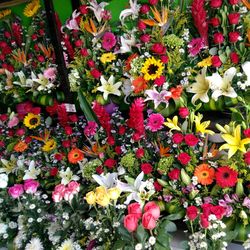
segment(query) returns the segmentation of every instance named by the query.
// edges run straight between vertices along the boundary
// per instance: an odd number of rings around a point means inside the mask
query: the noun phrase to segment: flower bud
[[[238,179],[238,181],[236,187],[236,194],[240,197],[244,195],[244,194],[243,180],[242,179]]]
[[[182,182],[186,185],[190,185],[191,184],[191,180],[189,176],[186,172],[185,169],[182,168],[181,171],[181,178]]]

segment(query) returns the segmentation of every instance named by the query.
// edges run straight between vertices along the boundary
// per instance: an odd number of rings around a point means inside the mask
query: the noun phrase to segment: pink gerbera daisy
[[[84,129],[84,134],[87,136],[94,136],[96,134],[96,130],[98,126],[96,122],[92,121],[89,121],[85,128]]]
[[[102,46],[105,50],[110,51],[116,44],[116,39],[115,35],[111,32],[107,32],[103,35],[102,40]]]
[[[188,44],[189,50],[189,52],[193,57],[197,55],[201,50],[202,49],[205,47],[204,39],[202,38],[195,38]]]
[[[155,132],[163,128],[164,118],[161,114],[151,114],[147,120],[147,127],[151,132]]]

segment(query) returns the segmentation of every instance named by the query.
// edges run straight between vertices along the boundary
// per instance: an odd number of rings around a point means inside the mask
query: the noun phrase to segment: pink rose
[[[240,13],[232,13],[228,14],[229,23],[232,25],[234,25],[238,24],[240,17]]]
[[[130,232],[136,231],[136,230],[138,226],[138,220],[137,215],[133,214],[129,214],[125,216],[124,219],[124,227]]]
[[[23,186],[22,184],[15,184],[15,185],[11,187],[8,189],[8,193],[11,197],[15,199],[18,198],[22,195],[24,191]]]
[[[75,181],[71,181],[68,185],[68,188],[67,189],[71,191],[73,194],[77,194],[80,190],[80,184],[79,183]]]
[[[32,179],[28,179],[24,181],[24,189],[26,193],[34,194],[37,190],[37,189],[39,186],[40,185],[39,182]]]
[[[186,214],[188,218],[188,219],[192,221],[197,218],[198,214],[198,208],[194,206],[189,206],[189,208],[188,206],[186,210]]]
[[[215,34],[214,32],[213,40],[215,44],[220,44],[224,42],[224,37],[222,33],[218,32],[216,32]]]
[[[65,185],[61,184],[60,184],[56,186],[54,190],[56,192],[62,193],[63,194],[66,188]]]
[[[62,193],[57,191],[53,191],[52,193],[52,197],[53,201],[57,203],[58,202],[60,202],[63,198],[63,197]]]
[[[150,213],[152,212],[147,212],[143,214],[142,219],[142,224],[145,229],[151,230],[155,228],[156,226],[156,220],[152,214]]]
[[[172,139],[172,140],[174,144],[178,144],[182,143],[182,142],[184,138],[184,136],[180,133],[175,133],[177,134],[173,134]]]
[[[219,56],[215,55],[216,56],[212,56],[212,63],[213,67],[220,67],[222,64],[221,60],[220,60]]]
[[[189,109],[186,107],[180,107],[179,110],[179,116],[184,119],[189,115]]]
[[[111,32],[107,32],[103,35],[102,40],[102,46],[105,50],[110,51],[116,44],[116,39],[115,35]]]
[[[191,134],[186,134],[188,135],[185,135],[184,139],[186,144],[189,146],[196,146],[199,140],[195,135]]]
[[[132,203],[128,205],[128,213],[131,214],[135,215],[137,218],[138,219],[140,219],[142,216],[142,211],[140,205],[141,204],[134,202],[136,203]]]
[[[190,162],[191,158],[188,153],[182,152],[184,153],[180,153],[177,158],[181,164],[186,165]]]
[[[240,35],[239,32],[235,32],[237,31],[233,32],[229,32],[229,41],[232,43],[236,43],[239,39]]]
[[[181,172],[178,168],[176,168],[174,169],[169,172],[168,173],[168,177],[172,180],[178,180]]]
[[[16,130],[16,135],[19,136],[23,136],[25,133],[25,129],[24,128],[20,128]]]
[[[148,202],[144,207],[144,212],[148,212],[152,214],[155,220],[157,220],[160,216],[160,208],[155,202],[151,201],[152,202]]]
[[[64,196],[63,196],[66,201],[71,201],[73,199],[74,195],[74,193],[72,192],[73,191],[68,188],[66,188],[66,190],[64,192]]]
[[[8,128],[12,128],[16,126],[19,122],[19,120],[17,116],[14,116],[8,123]]]

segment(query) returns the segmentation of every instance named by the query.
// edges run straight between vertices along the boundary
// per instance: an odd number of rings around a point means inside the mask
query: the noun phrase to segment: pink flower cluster
[[[52,198],[54,202],[60,202],[64,197],[64,200],[69,201],[71,201],[73,198],[75,193],[76,195],[80,190],[80,184],[75,181],[71,181],[67,186],[62,184],[57,185],[54,190],[52,194]]]
[[[39,182],[32,179],[29,179],[24,181],[24,184],[16,184],[8,189],[8,192],[11,197],[15,199],[20,197],[24,192],[24,191],[29,194],[34,194],[39,186],[40,185]]]
[[[128,206],[128,213],[129,214],[124,217],[124,226],[127,230],[131,232],[136,231],[138,224],[139,220],[142,219],[142,226],[146,229],[151,230],[155,228],[157,220],[160,216],[160,209],[158,205],[154,202],[152,201],[153,202],[148,202],[144,207],[144,213],[142,213],[142,211],[141,207],[139,203],[133,203]]]

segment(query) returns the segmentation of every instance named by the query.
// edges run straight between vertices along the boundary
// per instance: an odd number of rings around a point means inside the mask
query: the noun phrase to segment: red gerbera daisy
[[[223,167],[219,167],[216,172],[215,175],[217,185],[223,188],[230,187],[232,187],[236,185],[237,181],[237,175],[238,175],[237,171],[236,171],[232,169],[228,166],[221,166]]]

